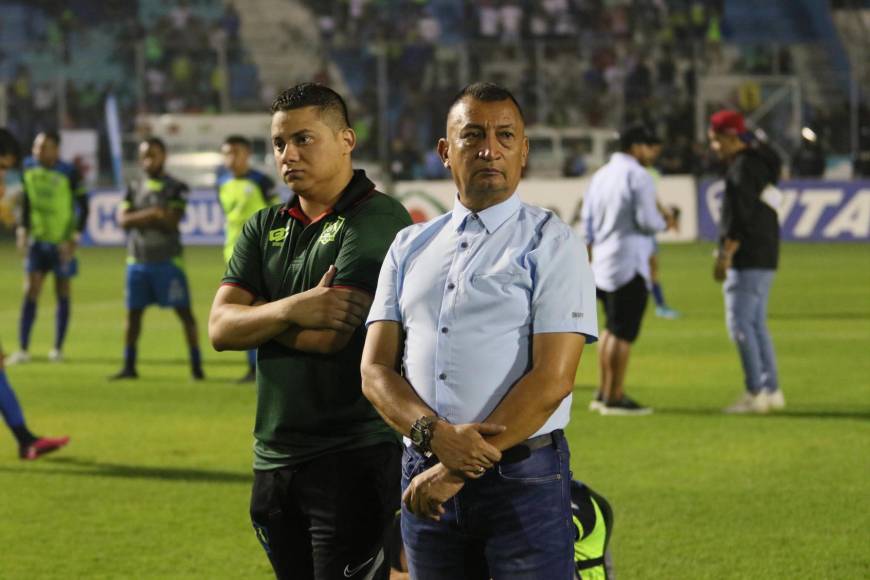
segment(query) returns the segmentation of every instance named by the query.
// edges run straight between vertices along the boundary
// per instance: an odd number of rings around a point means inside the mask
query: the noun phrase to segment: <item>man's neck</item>
[[[485,194],[477,196],[470,196],[461,192],[459,194],[459,200],[464,207],[474,212],[481,212],[488,208],[499,204],[509,199],[513,194],[512,190],[511,192],[503,192],[496,194]]]
[[[352,168],[342,179],[337,180],[322,192],[313,193],[307,192],[298,194],[299,203],[302,210],[310,219],[315,219],[333,207],[339,200],[353,177]]]

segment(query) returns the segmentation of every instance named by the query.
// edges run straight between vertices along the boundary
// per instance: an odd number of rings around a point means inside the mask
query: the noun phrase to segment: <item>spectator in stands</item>
[[[817,135],[813,130],[808,127],[804,127],[801,132],[801,140],[791,159],[791,175],[794,177],[815,178],[819,178],[823,176],[826,168],[826,161],[825,154]]]

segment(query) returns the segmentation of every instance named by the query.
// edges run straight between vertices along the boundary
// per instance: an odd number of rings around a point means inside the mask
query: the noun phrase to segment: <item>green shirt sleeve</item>
[[[351,286],[374,294],[383,260],[397,233],[406,226],[411,225],[412,221],[406,210],[396,201],[396,206],[389,211],[370,215],[359,215],[350,221],[335,263],[337,271],[333,286]]]
[[[250,292],[256,297],[271,298],[267,295],[262,273],[262,261],[263,257],[261,240],[262,224],[267,212],[261,212],[247,221],[243,227],[240,235],[236,242],[224,276],[221,284],[241,287]]]

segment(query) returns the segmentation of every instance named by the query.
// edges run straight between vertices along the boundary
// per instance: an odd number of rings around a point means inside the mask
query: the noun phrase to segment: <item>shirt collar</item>
[[[628,163],[632,164],[639,165],[639,162],[636,158],[629,154],[617,151],[612,154],[611,160],[617,160],[624,163]]]
[[[521,204],[518,194],[515,191],[509,198],[504,201],[489,207],[479,212],[474,212],[463,205],[459,199],[458,193],[452,210],[451,225],[456,231],[463,226],[468,216],[474,214],[479,218],[486,231],[491,234],[510,218],[513,214],[517,212]]]
[[[368,199],[375,191],[375,185],[367,177],[364,170],[354,170],[352,178],[343,191],[335,205],[320,216],[315,217],[307,216],[300,209],[298,196],[292,192],[288,200],[282,207],[280,212],[284,212],[307,225],[333,213],[340,213]]]

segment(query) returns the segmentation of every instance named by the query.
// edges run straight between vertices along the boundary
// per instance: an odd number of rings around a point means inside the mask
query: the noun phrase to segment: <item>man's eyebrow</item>
[[[310,128],[304,128],[291,134],[289,137],[291,139],[313,132]],[[282,139],[285,137],[280,134],[273,134],[272,139],[273,141],[277,139]]]
[[[484,131],[486,130],[484,126],[479,124],[474,124],[470,123],[461,127],[460,130],[463,131],[471,129],[483,130]],[[510,123],[500,124],[495,126],[496,129],[515,128],[516,124],[512,122]]]

